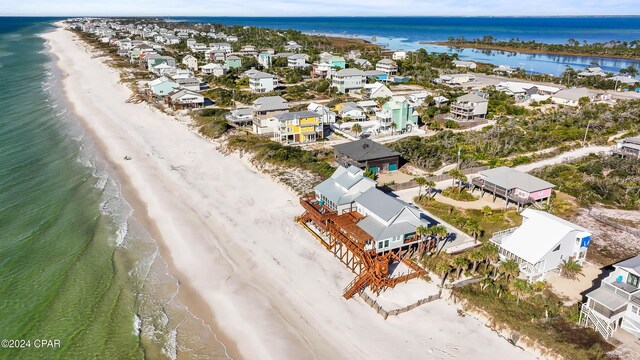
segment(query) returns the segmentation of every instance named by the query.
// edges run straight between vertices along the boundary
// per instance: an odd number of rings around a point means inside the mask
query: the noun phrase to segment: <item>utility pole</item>
[[[590,124],[591,121],[589,121],[587,126],[586,128],[585,135],[583,141],[583,147],[586,147],[586,141],[589,128]]]
[[[460,161],[461,153],[461,149],[459,146],[457,156],[457,168],[459,171],[460,167]]]

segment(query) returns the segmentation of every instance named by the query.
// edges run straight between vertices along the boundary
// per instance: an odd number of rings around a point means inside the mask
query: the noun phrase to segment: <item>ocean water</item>
[[[31,18],[3,18],[0,22],[0,210],[0,339],[24,340],[22,349],[0,347],[0,359],[227,359],[226,351],[210,329],[194,316],[175,297],[179,284],[168,274],[166,264],[159,255],[157,244],[131,216],[132,209],[122,196],[117,179],[111,174],[94,143],[68,108],[60,89],[60,77],[47,50],[45,41],[38,34],[52,29],[51,19]],[[60,347],[42,348],[37,340],[58,340]]]
[[[185,21],[197,23],[216,23],[228,25],[254,26],[278,29],[293,29],[312,34],[327,34],[339,36],[357,37],[372,41],[372,36],[376,37],[374,42],[393,50],[415,50],[424,47],[428,52],[445,53],[458,53],[460,58],[500,65],[519,66],[531,73],[561,74],[568,65],[580,70],[596,62],[606,71],[617,73],[620,69],[633,65],[640,69],[640,61],[588,57],[517,53],[468,49],[459,50],[437,45],[419,44],[424,41],[444,41],[451,37],[463,36],[468,39],[490,35],[501,40],[516,38],[523,40],[534,40],[547,43],[566,43],[568,39],[591,42],[624,41],[640,40],[640,17],[634,16],[625,17],[315,17],[266,17],[262,18],[244,17],[170,17],[168,21]]]

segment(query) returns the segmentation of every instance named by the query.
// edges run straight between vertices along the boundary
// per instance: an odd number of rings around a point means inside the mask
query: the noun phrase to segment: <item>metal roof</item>
[[[502,167],[481,171],[478,173],[484,176],[484,180],[508,190],[518,188],[530,193],[555,187],[555,185],[531,175],[512,168],[503,166]]]
[[[567,234],[574,232],[582,232],[590,235],[589,231],[582,227],[560,218],[554,215],[541,211],[530,209],[525,209],[522,213],[524,220],[521,226],[502,240],[501,247],[508,251],[532,264],[539,262],[546,254],[554,249]]]
[[[457,98],[457,102],[470,102],[475,103],[486,102],[490,101],[487,99],[472,93],[470,93]]]
[[[401,210],[404,208],[405,204],[394,198],[377,189],[373,188],[368,190],[356,199],[357,203],[364,207],[383,220],[388,221]]]
[[[266,97],[261,97],[257,99],[253,102],[254,109],[260,111],[264,111],[279,110],[288,109],[289,105],[285,99],[279,96],[270,96]]]
[[[635,257],[622,261],[616,264],[614,264],[614,267],[619,267],[624,268],[624,269],[633,271],[635,274],[640,276],[640,256],[635,256]]]
[[[289,112],[281,114],[275,116],[276,119],[281,120],[291,120],[301,118],[315,118],[320,116],[319,114],[311,111],[305,110],[301,111],[295,112]]]
[[[364,161],[387,157],[398,156],[401,154],[388,148],[369,139],[362,139],[356,141],[340,144],[333,147],[340,153],[356,161]]]
[[[627,304],[628,300],[625,299],[606,289],[602,287],[591,292],[586,294],[587,297],[592,299],[606,307],[611,310],[616,310]]]

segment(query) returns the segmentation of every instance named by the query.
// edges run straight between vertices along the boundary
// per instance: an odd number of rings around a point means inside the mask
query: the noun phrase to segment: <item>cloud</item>
[[[136,1],[126,0],[56,0],[34,0],[15,2],[0,0],[0,15],[32,15],[55,16],[91,15],[104,16],[298,16],[445,16],[449,15],[466,16],[511,16],[598,15],[640,15],[638,0],[609,0],[605,1],[579,0],[457,0],[453,1],[439,0],[328,0],[324,1],[316,0],[170,0],[161,1],[141,0]]]

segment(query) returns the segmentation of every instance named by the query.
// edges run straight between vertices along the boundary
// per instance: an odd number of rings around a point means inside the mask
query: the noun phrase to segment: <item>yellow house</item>
[[[290,112],[281,114],[274,116],[278,124],[274,136],[274,140],[287,144],[292,143],[299,143],[312,142],[324,136],[323,131],[323,125],[321,124],[320,115],[314,112],[308,111],[301,111],[297,112]]]

